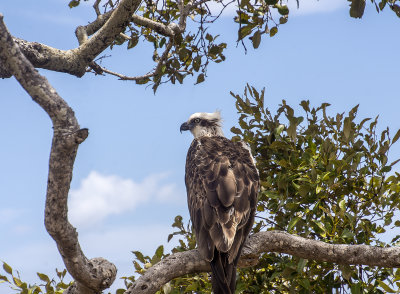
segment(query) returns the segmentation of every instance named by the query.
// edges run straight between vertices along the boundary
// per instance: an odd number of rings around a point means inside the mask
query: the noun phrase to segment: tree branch
[[[94,36],[81,44],[78,48],[67,50],[59,50],[46,45],[34,42],[29,42],[14,37],[14,41],[20,46],[22,53],[27,57],[34,67],[43,68],[56,71],[68,73],[79,77],[83,76],[89,63],[109,46],[110,46],[115,39],[117,35],[124,31],[130,20],[132,15],[140,5],[141,0],[122,0],[118,7],[102,16],[99,16],[93,24],[86,30],[89,36],[93,29]],[[1,69],[0,74],[7,71]],[[7,74],[0,76],[6,78]]]
[[[142,26],[149,28],[153,30],[159,34],[169,37],[174,37],[176,33],[177,33],[181,32],[179,27],[176,23],[171,23],[167,26],[162,23],[154,21],[150,19],[140,16],[134,14],[131,19],[134,24]]]
[[[67,269],[77,283],[65,293],[73,293],[88,294],[97,293],[109,287],[115,279],[116,273],[116,268],[113,264],[102,258],[87,259],[80,247],[76,230],[69,222],[67,215],[68,210],[67,203],[74,162],[78,147],[88,136],[88,129],[80,129],[80,127],[73,111],[49,83],[46,78],[40,75],[21,51],[18,45],[14,42],[3,21],[3,17],[0,13],[0,63],[14,76],[35,102],[43,108],[52,120],[54,132],[53,137],[50,158],[45,213],[45,225],[48,232],[56,242],[60,253]]]
[[[392,268],[400,266],[400,247],[392,247],[384,248],[365,245],[356,245],[330,244],[297,236],[281,231],[268,231],[256,233],[250,236],[246,242],[238,266],[241,267],[255,266],[258,262],[260,254],[268,252],[272,252],[283,253],[303,258],[326,262],[330,262],[338,264],[355,265],[357,264]],[[188,274],[211,271],[208,263],[202,259],[197,249],[173,254],[148,269],[145,274],[135,281],[133,285],[128,289],[127,294],[150,294],[155,292],[172,279]]]
[[[103,14],[98,14],[96,20],[85,26],[78,26],[75,32],[80,44],[78,48],[67,50],[61,50],[36,42],[29,42],[25,40],[13,37],[14,41],[19,45],[20,49],[34,67],[39,68],[68,73],[80,77],[84,75],[89,65],[97,74],[102,74],[102,70],[93,60],[108,47],[110,46],[117,36],[123,32],[130,21],[138,25],[150,28],[159,34],[172,38],[177,34],[185,30],[186,24],[186,19],[193,4],[184,5],[183,2],[179,2],[181,13],[179,24],[173,23],[167,25],[134,14],[142,0],[122,0],[116,8]],[[0,64],[0,78],[8,78],[11,76],[3,64]],[[97,13],[99,12],[98,7],[99,1],[95,1],[94,7]],[[121,75],[124,79],[139,80],[135,77],[131,78]]]

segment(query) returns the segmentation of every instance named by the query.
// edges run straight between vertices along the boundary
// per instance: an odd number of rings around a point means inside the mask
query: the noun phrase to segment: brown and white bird
[[[195,234],[198,248],[202,257],[210,263],[212,272],[212,286],[214,294],[234,294],[236,285],[236,269],[243,245],[253,225],[259,186],[259,177],[249,147],[241,142],[234,142],[224,137],[221,126],[221,119],[219,111],[212,113],[196,113],[190,116],[189,120],[181,125],[180,132],[190,130],[194,137],[187,154],[185,179],[189,211]]]

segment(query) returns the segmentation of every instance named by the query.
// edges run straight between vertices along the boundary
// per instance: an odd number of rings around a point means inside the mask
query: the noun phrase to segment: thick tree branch
[[[140,0],[121,0],[117,8],[113,12],[110,17],[106,22],[88,41],[83,43],[79,48],[75,49],[78,55],[84,60],[86,65],[107,48],[115,39],[120,33],[124,31],[128,24],[132,15],[137,9],[142,1]]]
[[[95,32],[93,36],[84,42],[77,48],[69,50],[59,50],[46,45],[34,42],[28,42],[14,37],[14,41],[18,43],[23,53],[27,57],[34,67],[43,68],[56,71],[69,73],[79,77],[83,76],[89,63],[109,46],[110,46],[115,39],[117,35],[124,31],[130,20],[132,15],[140,5],[141,0],[122,0],[116,9],[108,13],[103,17],[99,16],[89,31],[93,30]],[[0,77],[7,77],[6,73]],[[6,72],[3,68],[0,73]]]
[[[320,261],[331,262],[337,264],[358,265],[356,264],[392,268],[400,266],[400,247],[386,247],[386,248],[363,245],[330,244],[325,242],[308,239],[294,235],[281,231],[268,231],[251,235],[247,241],[243,250],[242,257],[249,258],[255,257],[264,252],[271,252],[284,253],[299,257],[306,259],[310,259]]]
[[[70,288],[66,293],[97,293],[109,287],[114,281],[116,274],[115,266],[103,258],[87,259],[81,250],[75,228],[69,223],[67,215],[68,210],[67,202],[74,162],[78,147],[88,136],[88,130],[80,128],[73,111],[43,76],[40,75],[21,51],[9,33],[3,21],[3,17],[0,13],[0,63],[14,76],[35,102],[43,108],[52,120],[54,132],[50,157],[45,213],[45,225],[48,232],[56,242],[61,255],[67,269],[76,282],[74,287]]]
[[[134,24],[142,26],[149,28],[153,30],[159,34],[169,37],[174,37],[176,33],[182,32],[181,31],[178,25],[174,23],[170,23],[168,26],[163,24],[144,17],[133,14],[131,19]]]
[[[39,68],[68,73],[80,77],[84,75],[89,65],[97,74],[102,74],[102,70],[93,60],[108,47],[112,44],[116,37],[124,31],[129,22],[152,29],[159,34],[172,38],[177,34],[185,30],[187,17],[193,4],[184,5],[180,0],[179,5],[181,12],[179,24],[172,23],[167,25],[134,14],[142,0],[122,0],[116,8],[103,14],[98,14],[96,20],[85,26],[79,26],[76,30],[76,35],[79,41],[80,47],[68,50],[61,50],[36,42],[30,42],[14,37],[14,41],[18,44],[21,50],[35,68]],[[5,67],[0,63],[0,78],[9,78],[10,75]],[[134,77],[130,78],[122,74],[123,79],[138,80],[142,77]],[[98,1],[95,5],[98,9]],[[150,75],[154,76],[155,72]]]
[[[272,252],[283,253],[307,259],[334,263],[339,264],[355,265],[357,264],[392,268],[400,266],[400,247],[392,247],[384,248],[365,245],[356,245],[330,244],[319,241],[304,238],[281,231],[267,231],[254,234],[249,237],[246,242],[239,263],[239,267],[248,267],[257,264],[260,254],[267,252]],[[130,287],[126,293],[133,294],[147,294],[154,293],[170,280],[188,274],[210,271],[210,267],[208,263],[203,260],[197,250],[176,253],[164,259],[150,268]]]

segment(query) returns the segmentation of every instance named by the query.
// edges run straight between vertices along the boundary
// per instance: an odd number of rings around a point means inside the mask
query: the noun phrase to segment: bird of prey
[[[199,252],[204,259],[210,262],[212,272],[211,277],[212,287],[214,294],[234,294],[236,285],[236,269],[243,245],[253,225],[259,186],[259,177],[249,148],[244,142],[234,142],[224,137],[221,126],[221,119],[219,111],[212,113],[196,113],[190,116],[188,121],[181,125],[180,132],[190,130],[194,137],[187,154],[185,180],[189,210]]]

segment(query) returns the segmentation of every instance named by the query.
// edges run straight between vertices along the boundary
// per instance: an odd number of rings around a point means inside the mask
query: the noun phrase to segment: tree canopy
[[[391,240],[384,241],[380,236],[400,224],[395,214],[399,206],[400,176],[394,169],[399,161],[389,162],[389,150],[400,137],[400,131],[389,133],[389,127],[378,133],[378,118],[357,118],[358,105],[346,113],[331,114],[327,103],[315,106],[309,101],[301,101],[302,113],[298,114],[284,100],[275,114],[264,105],[265,92],[248,85],[242,96],[231,92],[239,115],[239,128],[232,126],[233,140],[243,140],[249,144],[256,158],[262,186],[259,197],[257,220],[242,256],[238,282],[238,293],[276,292],[291,293],[328,292],[375,293],[396,292],[400,273],[396,268],[400,265],[399,250],[396,246],[400,236],[391,236]],[[123,80],[131,80],[139,84],[151,84],[155,92],[162,83],[182,83],[186,77],[194,75],[197,84],[205,81],[208,64],[224,62],[227,44],[219,42],[218,35],[211,34],[208,29],[229,6],[237,4],[234,22],[238,37],[236,43],[257,49],[265,36],[273,37],[288,20],[289,10],[286,2],[273,0],[232,2],[208,1],[105,1],[96,0],[93,5],[98,18],[85,26],[79,26],[75,32],[81,46],[75,49],[63,50],[13,37],[8,31],[0,14],[0,77],[5,78],[14,76],[34,100],[46,111],[53,123],[54,135],[50,159],[45,218],[46,229],[56,242],[67,269],[56,272],[57,282],[43,274],[38,274],[44,285],[31,285],[20,280],[18,273],[3,262],[4,275],[0,275],[0,282],[7,283],[21,293],[97,293],[108,288],[116,278],[116,267],[103,258],[87,259],[80,247],[76,230],[67,220],[67,201],[75,158],[79,145],[88,137],[88,130],[80,127],[73,110],[34,68],[44,68],[81,77],[88,71],[114,75]],[[161,245],[151,257],[134,250],[136,276],[126,277],[126,289],[119,289],[116,293],[197,293],[210,291],[208,276],[209,267],[199,257],[190,225],[178,215],[172,226],[175,230],[168,239],[179,238],[179,245],[168,254]],[[147,42],[153,50],[154,68],[145,74],[133,76],[114,72],[99,65],[96,59],[106,48],[124,45],[131,49]],[[377,10],[390,9],[400,17],[400,7],[396,0],[376,2],[372,0]],[[353,0],[350,4],[350,16],[361,18],[367,1]],[[80,6],[80,0],[69,1],[70,8]],[[67,270],[74,279],[71,283],[64,281]]]

